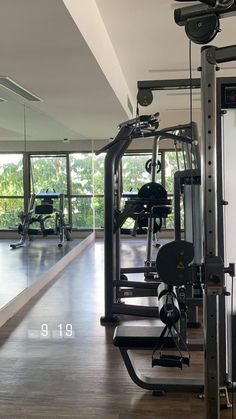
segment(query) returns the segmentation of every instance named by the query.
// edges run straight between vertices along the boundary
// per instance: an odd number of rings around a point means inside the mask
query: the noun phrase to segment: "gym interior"
[[[115,419],[229,419],[236,418],[235,396],[236,306],[234,281],[236,256],[235,246],[236,226],[234,221],[236,133],[236,0],[118,0],[0,0],[0,52],[0,273],[0,417],[6,419],[46,418]]]

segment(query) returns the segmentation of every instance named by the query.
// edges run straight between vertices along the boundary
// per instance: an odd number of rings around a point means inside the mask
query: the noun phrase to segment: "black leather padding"
[[[164,327],[152,327],[147,326],[143,327],[139,326],[117,326],[115,330],[113,338],[113,342],[116,347],[120,347],[132,349],[136,348],[137,349],[154,348],[159,345],[164,341],[160,337]],[[174,347],[175,345],[172,338],[164,338],[165,342],[164,347]]]
[[[52,214],[54,211],[53,205],[49,204],[40,204],[42,205],[37,205],[35,208],[35,214]]]

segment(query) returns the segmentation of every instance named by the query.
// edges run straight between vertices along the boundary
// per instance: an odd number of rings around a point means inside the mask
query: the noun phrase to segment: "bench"
[[[203,379],[196,379],[184,377],[172,378],[159,378],[143,375],[136,367],[131,352],[133,350],[144,350],[153,349],[163,341],[159,338],[164,327],[152,326],[125,326],[121,325],[121,326],[116,327],[113,338],[114,345],[119,348],[122,357],[130,377],[136,385],[147,390],[153,391],[153,394],[162,394],[165,392],[203,392],[204,388]],[[175,347],[174,341],[170,338],[167,338],[165,344],[165,348]],[[150,367],[151,365],[151,358],[150,360]]]

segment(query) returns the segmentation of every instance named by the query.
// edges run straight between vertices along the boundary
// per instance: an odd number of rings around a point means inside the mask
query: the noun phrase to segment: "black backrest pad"
[[[35,214],[52,214],[54,211],[53,205],[49,204],[40,204],[42,205],[37,205],[35,208]]]
[[[145,198],[153,200],[166,199],[167,199],[167,193],[165,189],[161,184],[154,182],[150,182],[148,183],[143,185],[140,189],[138,193],[138,197],[141,198]]]

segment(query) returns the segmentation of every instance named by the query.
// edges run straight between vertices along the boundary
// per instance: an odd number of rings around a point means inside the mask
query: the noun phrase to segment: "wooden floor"
[[[128,375],[118,349],[112,345],[113,328],[100,326],[99,318],[103,313],[103,245],[101,241],[89,247],[63,274],[56,282],[23,310],[0,330],[0,417],[5,419],[24,418],[42,418],[49,419],[70,418],[93,419],[169,419],[184,418],[199,419],[203,418],[203,402],[197,395],[171,394],[161,397],[155,397],[133,384]],[[202,374],[202,354],[193,357],[193,367],[187,374]],[[74,337],[59,337],[60,325],[65,330],[66,323],[72,325]],[[139,356],[138,360],[145,369],[150,367],[150,360]],[[125,264],[131,263],[131,257],[136,258],[135,247],[131,252],[132,256],[126,253]],[[222,411],[221,418],[231,418],[231,411]],[[48,327],[48,337],[40,337],[42,328]],[[177,370],[174,374],[182,375],[181,371]],[[170,372],[162,370],[162,375]],[[144,323],[149,321],[140,320]]]

